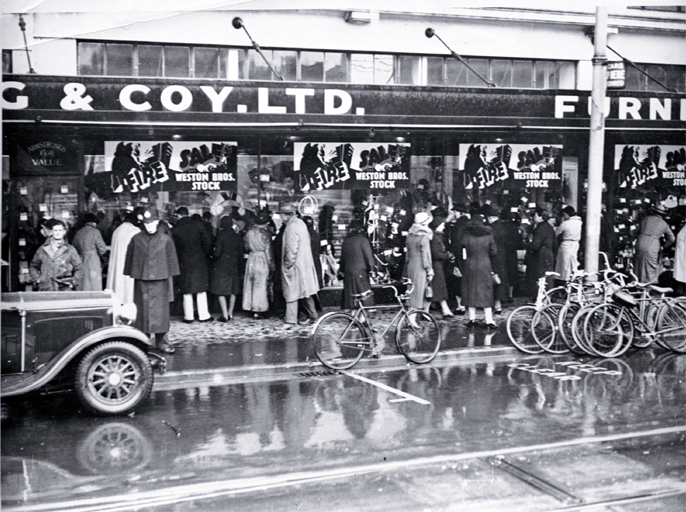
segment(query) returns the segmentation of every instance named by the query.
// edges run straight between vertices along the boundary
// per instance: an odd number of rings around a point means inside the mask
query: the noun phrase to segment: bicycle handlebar
[[[405,293],[405,294],[409,294],[411,293],[413,289],[413,285],[412,280],[406,277],[403,277],[400,282],[408,287]],[[392,284],[388,285],[385,285],[381,287],[384,288],[391,288],[394,290],[394,294],[397,300],[400,297],[396,285]]]

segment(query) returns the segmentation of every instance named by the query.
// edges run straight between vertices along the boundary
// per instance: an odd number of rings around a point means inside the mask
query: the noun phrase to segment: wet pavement
[[[608,360],[579,359],[567,356],[520,356],[514,353],[501,359],[446,358],[424,366],[402,365],[376,368],[373,363],[344,373],[298,372],[254,382],[214,382],[170,388],[156,387],[150,399],[133,415],[120,418],[97,418],[81,413],[74,397],[63,395],[3,403],[2,484],[3,510],[71,510],[80,512],[110,510],[323,510],[563,510],[683,510],[686,483],[686,357],[649,349]],[[298,361],[300,351],[289,348],[285,361]],[[235,343],[242,350],[271,342]],[[193,355],[191,343],[179,351]],[[243,358],[259,356],[251,349]]]

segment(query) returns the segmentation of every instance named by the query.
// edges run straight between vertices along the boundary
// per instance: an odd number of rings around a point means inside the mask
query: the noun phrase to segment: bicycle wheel
[[[549,303],[556,303],[563,304],[567,301],[568,293],[566,287],[562,286],[552,288],[546,292],[547,299]]]
[[[583,329],[590,349],[602,357],[615,357],[624,353],[630,347],[633,340],[633,322],[622,307],[612,304],[602,304],[593,308],[586,316]]]
[[[427,363],[434,359],[440,349],[441,343],[441,335],[436,321],[432,315],[421,310],[415,310],[413,309],[401,317],[396,327],[396,344],[399,352],[405,356],[409,361],[420,364]]]
[[[572,338],[575,344],[585,355],[598,356],[590,347],[584,331],[584,324],[587,314],[597,305],[585,305],[578,310],[572,321],[571,329]]]
[[[569,352],[569,349],[562,339],[559,333],[558,321],[560,313],[564,304],[555,303],[547,306],[535,314],[532,320],[532,330],[535,340],[546,352],[554,354],[563,354]]]
[[[508,336],[513,345],[521,351],[530,354],[539,354],[544,352],[543,348],[537,343],[532,330],[532,322],[535,315],[538,311],[535,305],[523,305],[512,311],[507,320],[507,330]]]
[[[662,347],[677,353],[686,353],[686,308],[677,303],[665,303],[658,315],[657,319],[656,340]]]
[[[370,336],[359,321],[355,320],[352,316],[344,313],[329,313],[319,320],[313,332],[313,346],[316,356],[322,364],[329,368],[337,370],[344,370],[350,368],[360,360],[365,350],[370,350]]]
[[[586,353],[576,342],[572,333],[572,324],[573,320],[581,308],[581,304],[574,302],[570,302],[570,303],[563,305],[559,313],[558,320],[558,335],[563,343],[566,345],[569,351],[577,355],[585,355]]]

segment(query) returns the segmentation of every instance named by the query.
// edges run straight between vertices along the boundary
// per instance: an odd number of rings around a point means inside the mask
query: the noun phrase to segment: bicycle
[[[397,304],[366,306],[362,303],[373,294],[372,290],[353,295],[357,307],[352,314],[344,312],[333,312],[323,315],[314,326],[312,332],[314,352],[318,360],[326,367],[336,370],[344,370],[353,367],[366,352],[377,357],[384,344],[383,339],[387,332],[395,325],[395,338],[396,348],[407,360],[419,364],[427,363],[433,360],[440,349],[442,339],[438,324],[431,314],[419,309],[407,309],[403,301],[409,298],[412,288],[412,282],[405,277],[401,283],[407,286],[405,293],[399,294],[396,284],[383,286],[383,288],[393,288]],[[399,308],[394,317],[378,337],[368,313],[372,310],[390,309]]]

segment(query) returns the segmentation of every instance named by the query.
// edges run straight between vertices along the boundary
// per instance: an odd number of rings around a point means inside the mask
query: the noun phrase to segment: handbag
[[[431,283],[427,284],[425,291],[425,297],[427,300],[431,300],[433,297],[433,289]]]
[[[492,273],[493,282],[498,285],[502,282],[498,274],[493,272]]]

